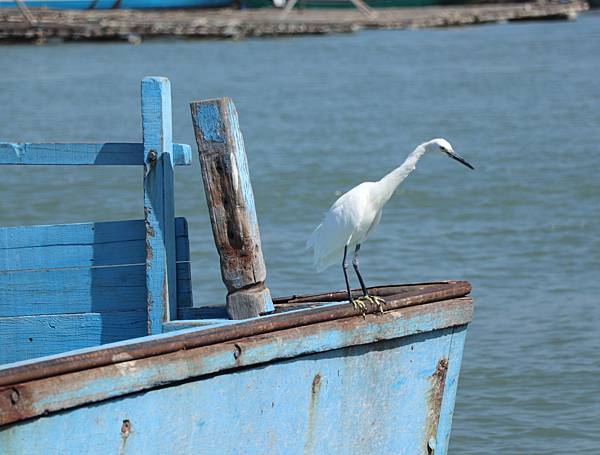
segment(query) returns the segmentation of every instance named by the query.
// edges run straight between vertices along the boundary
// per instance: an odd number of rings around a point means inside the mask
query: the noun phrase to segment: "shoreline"
[[[576,0],[568,3],[548,2],[510,3],[445,6],[435,6],[375,9],[377,16],[367,17],[355,9],[309,9],[293,10],[284,18],[279,9],[267,9],[241,10],[228,8],[220,9],[169,10],[63,10],[31,9],[29,18],[16,9],[0,9],[0,44],[19,43],[27,42],[41,44],[51,40],[74,41],[128,41],[136,45],[146,39],[169,38],[196,39],[233,39],[339,33],[349,33],[364,29],[402,29],[450,27],[512,21],[541,20],[574,20],[578,13],[589,9],[587,2]]]

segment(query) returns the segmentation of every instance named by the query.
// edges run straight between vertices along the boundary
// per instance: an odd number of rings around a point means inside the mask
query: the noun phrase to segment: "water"
[[[589,14],[575,22],[510,24],[440,30],[363,32],[353,35],[230,42],[151,41],[136,47],[123,44],[65,44],[40,47],[14,46],[0,48],[0,136],[14,141],[136,141],[140,139],[139,82],[144,75],[167,75],[173,83],[175,141],[194,144],[188,102],[194,99],[231,96],[237,105],[246,142],[271,289],[275,295],[343,288],[341,272],[335,268],[317,276],[303,250],[305,239],[337,195],[361,181],[381,177],[421,141],[438,136],[446,137],[477,168],[473,172],[442,156],[426,156],[385,209],[381,225],[363,249],[362,268],[370,285],[445,279],[468,279],[473,285],[477,311],[467,341],[452,433],[451,453],[594,453],[600,448],[600,366],[598,326],[600,319],[600,16]],[[0,225],[12,225],[142,217],[141,169],[32,168],[0,168]],[[196,304],[223,303],[224,297],[197,161],[191,168],[177,168],[176,197],[177,213],[190,219],[195,297]]]

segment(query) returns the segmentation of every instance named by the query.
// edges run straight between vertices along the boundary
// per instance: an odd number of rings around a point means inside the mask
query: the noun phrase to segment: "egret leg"
[[[344,252],[342,264],[344,275],[346,287],[348,295],[348,299],[353,305],[353,306],[363,314],[363,317],[366,313],[366,306],[364,302],[359,299],[355,300],[352,298],[347,271],[348,267],[347,260],[347,246],[344,247]]]
[[[352,264],[361,286],[363,293],[364,297],[368,296],[368,292],[363,279],[360,273],[359,268],[359,262],[358,255],[361,245],[362,244],[357,244],[355,248],[355,250],[353,256]]]
[[[368,291],[366,287],[363,279],[360,273],[358,255],[361,245],[357,244],[354,251],[352,263],[353,263],[353,267],[358,278],[363,292],[363,297],[359,300],[366,300],[377,306],[377,307],[383,315],[383,307],[385,304],[385,299],[378,297],[369,295]]]

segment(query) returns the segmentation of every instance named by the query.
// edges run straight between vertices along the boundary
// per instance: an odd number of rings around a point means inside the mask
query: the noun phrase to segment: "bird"
[[[339,197],[325,214],[321,222],[307,240],[305,248],[313,250],[314,267],[320,272],[341,261],[348,299],[364,316],[367,309],[365,302],[373,303],[383,314],[385,300],[379,297],[370,295],[360,272],[358,256],[362,244],[369,236],[380,221],[383,208],[398,187],[415,169],[419,159],[429,152],[440,152],[473,170],[473,166],[455,152],[450,143],[441,137],[419,144],[407,157],[402,164],[376,182],[369,181],[361,183]],[[353,249],[352,265],[362,288],[363,296],[357,299],[353,299],[349,283],[347,258],[349,249]]]

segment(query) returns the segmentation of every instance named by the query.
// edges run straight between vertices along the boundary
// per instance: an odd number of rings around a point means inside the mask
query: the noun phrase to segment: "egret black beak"
[[[458,155],[453,152],[447,151],[446,150],[447,155],[451,158],[459,162],[469,168],[473,170],[474,170],[474,167],[465,160],[465,159]]]

